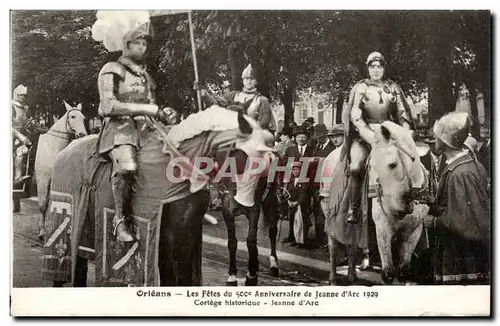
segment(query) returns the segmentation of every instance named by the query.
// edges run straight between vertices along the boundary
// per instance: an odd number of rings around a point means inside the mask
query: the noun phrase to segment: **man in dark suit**
[[[284,160],[284,164],[286,164],[288,159],[293,157],[294,161],[298,161],[302,157],[313,157],[314,151],[314,147],[307,144],[309,138],[309,134],[307,130],[300,126],[294,129],[293,134],[295,138],[295,146],[290,147],[286,149],[285,154],[283,158]]]
[[[335,147],[328,137],[328,131],[326,125],[322,124],[317,124],[314,128],[314,133],[312,138],[316,141],[315,149],[313,154],[315,158],[314,163],[311,168],[312,171],[311,176],[311,186],[313,193],[312,200],[313,198],[313,211],[315,218],[315,224],[316,246],[323,247],[327,245],[326,236],[324,231],[325,217],[320,205],[320,199],[319,195],[320,187],[320,183],[315,181],[316,174],[318,170],[320,161],[330,154],[335,148]]]
[[[292,157],[295,162],[299,161],[301,157],[313,158],[314,152],[314,147],[307,145],[309,134],[306,129],[305,129],[300,126],[293,131],[295,138],[295,145],[286,149],[283,158],[283,164],[286,165],[288,161]],[[309,203],[302,207],[305,210],[307,206],[307,211],[310,211],[310,201],[311,195],[309,187],[308,186],[303,195],[304,203]],[[290,223],[290,230],[289,237],[283,240],[283,242],[287,242],[294,243],[295,241],[293,234],[293,219]],[[309,225],[310,223],[308,214],[307,216],[303,216],[304,220],[304,225]]]

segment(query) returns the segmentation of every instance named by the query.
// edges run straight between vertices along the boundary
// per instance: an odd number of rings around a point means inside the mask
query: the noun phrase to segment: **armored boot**
[[[129,228],[128,223],[129,221],[125,218],[124,209],[124,202],[128,199],[130,192],[130,182],[128,176],[123,174],[116,174],[112,179],[112,189],[114,198],[115,206],[115,214],[113,220],[113,234],[116,238],[116,240],[124,242],[132,242],[134,238]]]
[[[359,221],[359,217],[361,209],[360,210],[361,202],[361,190],[362,183],[361,176],[360,172],[351,172],[349,179],[349,185],[348,190],[349,188],[350,201],[351,205],[347,215],[347,222],[353,224],[357,224]]]

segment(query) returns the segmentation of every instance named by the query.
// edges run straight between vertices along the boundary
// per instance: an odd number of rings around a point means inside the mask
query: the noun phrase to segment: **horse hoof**
[[[258,279],[256,275],[254,278],[249,278],[247,275],[245,282],[245,286],[257,286],[258,284]]]
[[[382,280],[384,283],[385,284],[393,284],[397,276],[397,269],[394,267],[391,267],[384,269],[381,274]]]
[[[237,281],[227,281],[226,284],[228,286],[238,286],[238,285]]]
[[[64,287],[62,286],[66,283],[65,282],[61,281],[54,281],[53,283],[53,287]]]
[[[279,277],[279,269],[276,267],[271,267],[270,270],[271,275],[274,277]]]

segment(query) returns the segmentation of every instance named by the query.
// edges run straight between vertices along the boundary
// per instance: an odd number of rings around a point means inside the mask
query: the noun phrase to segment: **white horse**
[[[377,243],[382,265],[382,278],[385,284],[397,283],[406,279],[412,254],[420,238],[423,227],[421,219],[413,215],[414,201],[425,192],[427,183],[425,169],[420,161],[416,145],[409,132],[402,127],[392,122],[385,122],[376,128],[370,142],[371,150],[366,188],[373,189],[374,195],[369,191],[368,199],[372,205],[365,204],[366,208],[371,207],[371,211],[367,210],[361,222],[355,225],[345,224],[345,218],[348,207],[348,196],[346,196],[347,180],[346,176],[348,165],[344,163],[340,165],[340,150],[338,150],[328,164],[339,165],[333,177],[337,182],[331,187],[329,201],[322,203],[327,218],[326,229],[329,236],[329,243],[331,268],[329,280],[331,285],[337,285],[336,261],[339,249],[339,243],[345,245],[349,261],[348,276],[349,284],[353,284],[357,279],[355,267],[355,259],[357,248],[366,248],[368,244],[368,215],[373,220],[376,230]]]
[[[68,146],[73,139],[84,137],[87,133],[84,123],[85,118],[81,111],[83,105],[79,104],[75,107],[70,106],[68,103],[64,102],[67,111],[45,134],[40,135],[37,150],[35,162],[35,174],[36,178],[39,208],[41,213],[39,224],[39,239],[43,241],[45,234],[45,224],[46,212],[48,207],[52,169],[58,155],[64,148]]]

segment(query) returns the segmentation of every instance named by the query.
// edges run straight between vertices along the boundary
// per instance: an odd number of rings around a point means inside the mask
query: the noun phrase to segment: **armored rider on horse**
[[[133,180],[137,170],[136,154],[140,143],[140,133],[150,126],[151,121],[147,117],[156,119],[166,124],[174,123],[178,117],[177,113],[169,108],[159,108],[156,98],[156,85],[148,69],[145,60],[153,39],[150,21],[137,21],[135,25],[127,23],[123,25],[112,22],[107,32],[108,39],[113,37],[118,45],[117,50],[122,50],[122,56],[115,62],[107,62],[98,75],[98,85],[100,97],[99,114],[104,118],[102,130],[99,136],[98,153],[112,161],[112,189],[115,205],[115,215],[113,221],[114,233],[118,241],[129,242],[134,240],[128,223],[129,217],[124,206],[129,200]],[[125,26],[130,26],[127,31]]]
[[[409,130],[413,130],[413,123],[409,106],[399,85],[392,81],[384,78],[386,61],[380,52],[373,52],[368,56],[366,61],[369,77],[358,82],[351,90],[348,109],[343,113],[342,120],[346,129],[346,149],[349,154],[349,176],[348,187],[350,202],[350,206],[347,216],[347,222],[355,224],[359,222],[359,217],[361,209],[362,179],[370,149],[368,144],[378,126],[383,122],[388,120],[396,123]]]

